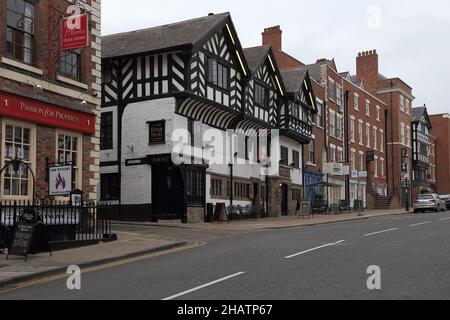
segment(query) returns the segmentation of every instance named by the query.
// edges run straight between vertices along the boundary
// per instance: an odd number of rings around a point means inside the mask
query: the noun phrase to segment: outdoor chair
[[[327,209],[327,201],[325,200],[313,200],[312,203],[312,213],[326,213]]]
[[[254,205],[247,205],[242,209],[243,217],[248,218],[256,218],[256,210]]]
[[[350,200],[341,200],[340,203],[339,208],[339,212],[342,213],[346,213],[350,214],[351,212],[351,204]]]
[[[230,221],[239,220],[241,220],[242,217],[241,212],[238,206],[234,205],[227,207],[227,213]]]

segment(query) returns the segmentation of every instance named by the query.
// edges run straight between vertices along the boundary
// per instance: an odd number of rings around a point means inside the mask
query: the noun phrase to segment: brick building
[[[339,73],[334,60],[320,59],[315,64],[305,65],[282,50],[282,32],[279,26],[266,28],[262,34],[264,44],[269,44],[273,46],[277,62],[281,69],[307,69],[312,79],[318,113],[315,117],[313,132],[313,139],[310,145],[305,147],[304,153],[306,157],[305,166],[305,199],[313,199],[317,196],[327,198],[330,203],[338,203],[342,200],[349,199],[353,206],[354,200],[362,200],[366,206],[383,208],[390,205],[390,200],[387,196],[386,141],[386,103],[366,90],[362,82],[347,72]],[[348,166],[351,171],[343,170],[336,175],[330,174],[330,164],[338,167],[343,165]],[[307,187],[323,181],[335,186],[324,190],[316,187]]]
[[[431,174],[438,177],[437,182],[437,192],[440,194],[450,194],[450,121],[450,114],[439,114],[437,115],[431,115],[430,118],[432,126],[431,133],[432,136],[437,139],[435,150],[431,149],[435,159],[439,159],[436,163],[436,172]]]
[[[411,105],[415,98],[412,94],[412,88],[400,78],[388,78],[379,73],[378,54],[374,49],[373,51],[359,53],[356,59],[356,66],[357,72],[355,77],[357,81],[361,81],[366,90],[381,100],[385,102],[387,106],[386,123],[386,139],[387,143],[386,154],[388,186],[388,194],[392,198],[391,207],[398,207],[406,205],[406,198],[411,205],[411,191],[412,172],[411,167],[412,152],[411,137]]]
[[[419,194],[436,193],[436,188],[435,179],[433,176],[433,162],[430,156],[434,155],[434,147],[436,142],[434,137],[430,137],[432,126],[427,110],[426,106],[414,108],[412,110],[411,126],[412,128],[412,147],[413,151],[412,158],[412,168],[413,172],[412,179],[412,196],[415,200]]]
[[[87,13],[88,20],[89,40],[88,47],[62,52],[60,38],[61,16],[66,15],[67,7],[73,5],[73,1],[61,0],[11,0],[0,2],[0,20],[5,31],[0,33],[0,87],[1,163],[2,167],[16,159],[23,161],[32,169],[36,176],[36,185],[34,189],[32,176],[23,166],[17,171],[7,170],[1,178],[0,200],[32,200],[35,190],[38,199],[48,198],[47,167],[51,165],[72,165],[74,169],[74,181],[71,188],[82,189],[86,200],[96,200],[99,175],[99,154],[100,120],[97,116],[100,111],[101,77],[100,0],[79,1],[77,6],[82,14]]]

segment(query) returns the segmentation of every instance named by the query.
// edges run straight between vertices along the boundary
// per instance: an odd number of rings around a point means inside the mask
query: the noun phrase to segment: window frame
[[[100,150],[102,151],[109,150],[113,150],[114,148],[114,112],[112,111],[107,111],[109,112],[105,112],[101,113],[101,125],[100,146]],[[108,148],[104,146],[104,136],[105,130],[104,128],[105,126],[103,122],[103,115],[107,115],[111,117],[111,123],[109,127],[110,127],[110,143],[107,144]]]
[[[255,80],[254,87],[253,92],[254,90],[254,101],[256,105],[263,108],[267,110],[270,108],[270,88],[266,85],[259,81]],[[261,88],[265,94],[264,101],[265,99],[265,104],[262,104],[257,101],[257,96],[258,96],[257,92],[257,88]]]
[[[14,11],[8,7],[8,0],[6,6],[6,19],[5,23],[6,27],[6,39],[5,56],[16,61],[32,66],[35,64],[36,48],[36,42],[35,38],[36,28],[36,14],[37,10],[35,1],[19,0],[24,2],[24,9],[26,4],[32,5],[33,10],[32,17],[25,16],[25,12],[21,13]],[[32,32],[25,31],[25,26],[23,29],[19,29],[17,26],[13,26],[8,23],[8,17],[9,11],[16,15],[20,15],[25,21],[25,18],[31,19],[33,24],[33,28]],[[19,45],[22,49],[23,53],[23,58],[16,58],[16,48],[15,33],[20,32],[23,38],[23,45]],[[31,48],[25,47],[25,35],[29,35],[31,37],[30,44]],[[13,30],[13,37],[12,42],[8,41],[8,29]],[[30,62],[26,61],[25,56],[25,51],[27,50],[31,51]],[[11,54],[8,50],[8,43],[12,43],[13,47],[13,51]],[[13,0],[16,6],[17,0]]]
[[[71,131],[60,129],[56,129],[55,136],[55,155],[56,163],[60,163],[58,156],[60,150],[58,142],[59,142],[59,135],[69,136],[72,137],[76,137],[78,145],[77,148],[77,166],[73,166],[74,171],[76,172],[74,181],[75,185],[74,184],[74,189],[78,189],[82,190],[83,182],[83,134]],[[64,152],[70,151],[69,149],[63,148]],[[67,163],[67,158],[66,161]]]
[[[206,76],[206,80],[207,84],[217,89],[228,93],[230,89],[230,73],[231,67],[228,65],[222,62],[217,58],[216,57],[206,56],[206,65],[207,69]],[[221,66],[227,70],[226,84],[226,88],[223,87],[219,85],[219,71],[218,67]],[[211,74],[210,76],[211,68],[210,61],[216,62],[217,66],[217,75],[216,73],[217,80],[217,84],[210,80]],[[224,80],[222,77],[222,81]]]
[[[100,175],[100,201],[116,201],[120,200],[120,180],[119,173],[104,173]],[[118,194],[113,196],[114,197],[105,198],[104,195],[104,184],[103,186],[105,176],[112,177],[110,176],[114,176],[119,179],[118,180],[117,182],[118,184]],[[110,181],[108,181],[108,185],[111,185]]]
[[[59,74],[64,77],[66,77],[75,81],[79,82],[83,82],[83,50],[81,49],[75,49],[77,50],[73,50],[67,51],[62,53],[60,57]],[[78,67],[77,77],[74,77],[73,74],[67,73],[68,72],[62,70],[63,57],[64,58],[65,58],[69,55],[75,55],[78,59],[78,64],[77,69]],[[75,65],[64,62],[65,67],[69,66],[68,65],[72,67],[72,71],[75,66]]]
[[[3,118],[2,125],[1,158],[1,166],[4,167],[6,163],[6,159],[5,155],[6,149],[6,126],[20,127],[23,129],[25,128],[30,130],[30,159],[29,164],[34,173],[36,170],[36,125],[29,123],[10,119],[6,118]],[[4,172],[0,179],[0,199],[5,200],[29,201],[33,200],[33,193],[37,190],[33,190],[33,181],[32,177],[30,173],[28,173],[28,196],[4,195],[4,176],[6,172]]]

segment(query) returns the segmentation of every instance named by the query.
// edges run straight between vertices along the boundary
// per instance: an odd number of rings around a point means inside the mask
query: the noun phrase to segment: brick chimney
[[[272,45],[274,52],[277,52],[282,50],[282,31],[279,25],[273,27],[265,28],[263,34],[262,32],[263,45]]]
[[[375,49],[370,51],[367,51],[358,53],[358,57],[356,59],[356,68],[357,72],[356,76],[359,81],[363,81],[365,89],[372,93],[377,90],[377,85],[379,70],[378,55]]]

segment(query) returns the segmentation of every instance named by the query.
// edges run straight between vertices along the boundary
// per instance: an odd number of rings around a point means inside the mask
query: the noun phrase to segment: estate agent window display
[[[30,165],[34,172],[36,163],[35,157],[36,131],[35,125],[18,121],[3,119],[2,124],[1,167],[3,167],[15,159],[19,159]],[[33,183],[31,175],[27,168],[21,166],[19,171],[15,172],[12,167],[5,171],[1,179],[1,200],[10,200],[25,201],[32,200],[33,187]]]
[[[74,178],[73,181],[74,181],[72,189],[74,190],[78,189],[82,190],[82,135],[69,131],[57,130],[56,135],[56,163],[61,164],[59,165],[69,164],[73,165]],[[66,200],[66,197],[60,198]]]

